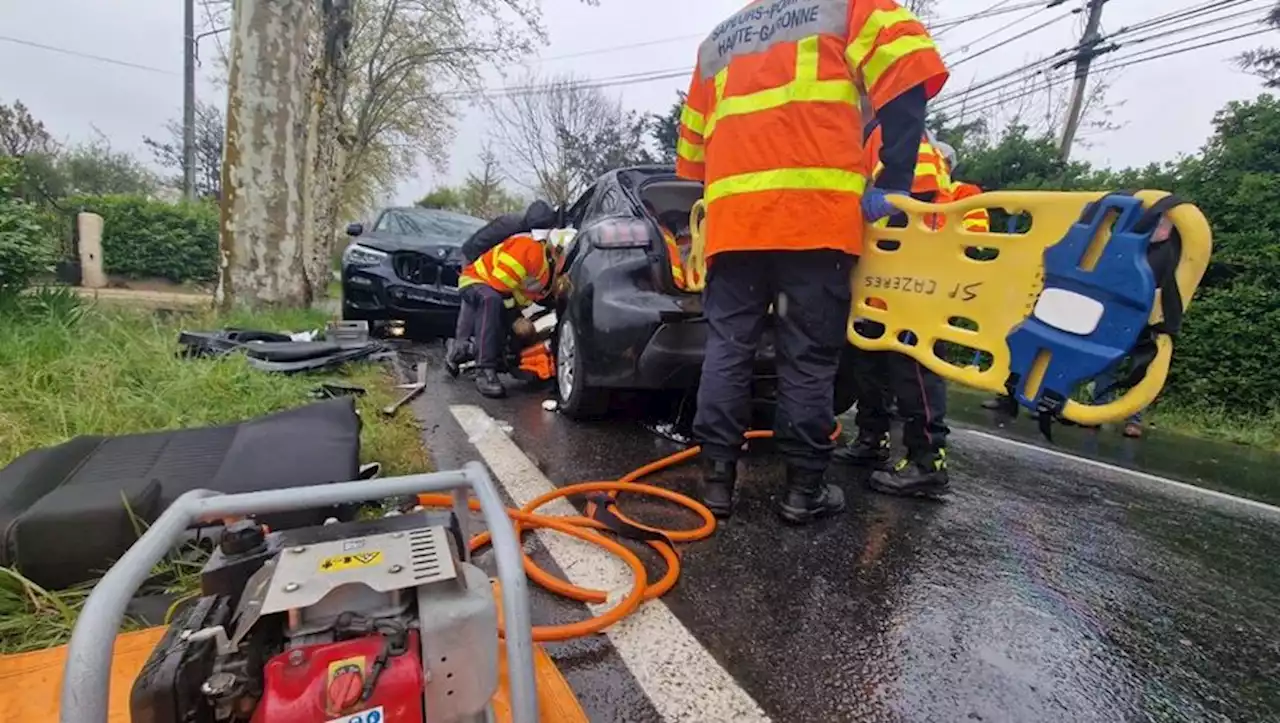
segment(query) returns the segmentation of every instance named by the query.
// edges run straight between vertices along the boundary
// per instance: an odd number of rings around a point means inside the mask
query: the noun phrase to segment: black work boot
[[[946,448],[936,450],[920,452],[908,455],[897,462],[891,470],[882,470],[874,472],[871,476],[869,482],[872,489],[879,492],[898,496],[939,497],[949,490],[949,481]]]
[[[476,387],[480,394],[486,397],[496,399],[505,397],[506,391],[496,371],[492,369],[482,369],[478,371],[475,382]]]
[[[845,508],[844,492],[837,486],[825,483],[823,473],[819,471],[797,469],[789,466],[787,470],[787,479],[788,487],[779,508],[779,513],[784,520],[793,524],[806,524],[821,518],[842,512]]]
[[[852,442],[834,452],[833,459],[837,462],[851,465],[879,467],[888,463],[891,455],[891,440],[888,431],[882,434],[860,431],[856,439]]]
[[[704,463],[703,476],[702,502],[717,518],[726,519],[732,515],[733,495],[736,483],[737,469],[736,462],[706,459]]]

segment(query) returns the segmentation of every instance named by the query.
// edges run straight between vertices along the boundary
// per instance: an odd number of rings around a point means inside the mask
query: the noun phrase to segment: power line
[[[1185,47],[1167,52],[1141,57],[1128,56],[1114,59],[1117,64],[1101,67],[1099,71],[1118,69],[1195,50],[1219,45],[1229,42],[1259,35],[1264,33],[1273,32],[1272,28],[1261,29],[1213,41]],[[1151,52],[1167,46],[1148,49],[1144,52]]]
[[[82,52],[7,36],[0,36],[0,41],[44,50],[109,64],[168,75],[180,75],[179,73],[169,70]]]
[[[1039,73],[1058,57],[1070,52],[1071,48],[1064,48],[1048,56],[1043,56],[1038,59],[999,74],[980,81],[975,81],[963,89],[945,93],[934,99],[933,103],[947,103],[967,96],[979,88],[988,87],[998,82],[1012,78],[1015,83],[1034,76]],[[1017,78],[1013,76],[1022,76]]]
[[[1019,34],[1014,40],[1022,39],[1039,31],[1049,27],[1082,11],[1078,9],[1074,9]],[[975,53],[965,56],[948,67],[953,68],[1000,48],[1007,46],[1010,40],[1002,43],[998,43]],[[1010,27],[1042,11],[1043,9],[1012,23],[998,32],[1005,32]]]
[[[1004,97],[1001,94],[1008,90],[1026,85],[1039,82],[1038,77],[1049,72],[1050,68],[1043,68],[1023,77],[995,86],[977,89],[964,95],[933,106],[930,111],[937,113],[957,112],[962,115],[972,112],[971,103],[984,104],[994,96]]]
[[[538,58],[539,63],[549,63],[554,60],[565,60],[573,58],[587,58],[594,55],[606,55],[623,50],[634,50],[638,47],[650,47],[707,37],[707,33],[692,33],[692,35],[682,35],[663,37],[622,45],[616,45],[572,52],[560,55],[551,55],[546,58]],[[959,27],[974,20],[986,19],[1031,8],[1051,8],[1066,1],[1058,0],[1054,3],[1047,3],[1043,0],[1035,0],[1030,3],[1022,3],[1004,9],[992,10],[1011,1],[1006,0],[980,12],[943,20],[929,24],[929,28],[943,30]],[[934,33],[935,38],[941,33]]]
[[[988,96],[1033,81],[1047,70],[1047,66],[1073,51],[1079,51],[1079,46],[1060,50],[1053,54],[998,75],[971,84],[962,90],[952,92],[933,100],[934,112],[951,111]],[[1200,30],[1257,10],[1255,8],[1244,12],[1214,18],[1192,26],[1153,31],[1149,34],[1116,43],[1106,48],[1105,53],[1125,47],[1184,33],[1188,30]],[[1151,19],[1162,21],[1161,25],[1171,21],[1185,22],[1208,12],[1214,12],[1240,4],[1241,0],[1228,0],[1228,2],[1209,3],[1190,16],[1183,11]],[[1154,28],[1150,20],[1133,25],[1112,33],[1109,38],[1138,29]],[[1209,35],[1230,31],[1236,27],[1210,32]],[[1175,43],[1146,50],[1157,50],[1164,47],[1174,47]],[[1184,17],[1173,18],[1176,14]],[[1113,59],[1119,61],[1124,57]]]
[[[1174,22],[1179,22],[1204,15],[1210,14],[1249,2],[1254,0],[1211,0],[1200,5],[1175,11],[1164,15],[1153,17],[1130,26],[1125,26],[1107,36],[1109,38],[1117,37],[1140,30],[1147,29]]]
[[[1059,86],[1071,79],[1072,75],[1050,80],[1042,85],[1038,85],[1010,96],[1003,96],[994,100],[989,99],[974,108],[966,108],[959,118],[971,114],[979,114],[989,110],[993,110],[1006,105],[1013,101],[1042,92],[1050,88]]]
[[[935,26],[939,30],[931,35],[936,39],[956,28],[973,21],[1006,13],[1016,11],[1012,9],[1006,9],[997,13],[996,11],[1012,2],[1012,0],[1001,0],[981,11],[959,19],[951,23],[942,23]],[[1026,8],[1025,6],[1018,9]]]
[[[693,68],[682,68],[678,69],[655,70],[598,78],[590,78],[579,81],[555,82],[468,91],[454,91],[443,93],[441,97],[449,99],[476,98],[480,97],[491,98],[509,97],[544,92],[561,87],[570,86],[576,89],[591,89],[621,86],[689,76],[693,72]]]
[[[1036,0],[1032,2],[1025,2],[1017,5],[996,10],[994,8],[1004,5],[1006,3],[998,3],[985,11],[981,11],[967,16],[944,20],[930,24],[930,30],[941,30],[946,31],[973,21],[997,16],[1045,5],[1045,0]]]
[[[664,80],[689,75],[693,68],[646,71],[602,78],[588,79],[575,83],[573,87],[590,88],[602,88]],[[501,97],[546,91],[557,84],[536,84],[470,91],[456,91],[443,94],[447,98],[486,97]],[[1048,3],[1041,1],[1024,3],[994,12],[995,8],[1007,4],[1012,0],[1005,0],[984,11],[945,22],[939,25],[957,26],[970,20],[1037,7],[1037,12],[1063,3],[1066,0],[1053,0]],[[604,54],[627,49],[652,46],[676,41],[702,37],[702,35],[686,35],[640,42],[608,48],[602,48],[544,58],[539,60],[547,61]],[[1039,29],[1034,27],[1029,33]]]
[[[1195,39],[1200,39],[1259,25],[1265,21],[1262,17],[1254,20],[1207,32],[1200,32]],[[1141,44],[1149,41],[1163,38],[1178,33],[1167,33],[1158,35],[1152,35],[1125,43],[1122,47]],[[1147,52],[1175,46],[1188,41],[1185,40],[1145,49],[1139,52]],[[1123,56],[1115,60],[1120,60],[1124,58],[1133,56]],[[1201,30],[1200,27],[1190,29]]]
[[[1207,28],[1238,18],[1252,15],[1257,16],[1257,21],[1264,20],[1268,10],[1266,6],[1260,6],[1208,19],[1186,18],[1177,22],[1189,22],[1185,25],[1155,30],[1133,37],[1122,40],[1116,44],[1121,47],[1140,44],[1190,32],[1202,32]],[[1111,39],[1118,36],[1112,33],[1104,39]]]
[[[1031,82],[1037,82],[1036,78],[1050,70],[1049,65],[1076,48],[1066,48],[1040,59],[973,84],[963,90],[935,99],[932,111],[937,112],[963,108],[966,114],[975,110],[964,106],[976,100],[983,100],[978,106],[983,109],[1005,103],[1009,98],[989,98],[1000,91]],[[600,78],[591,78],[571,83],[575,89],[602,89],[686,77],[693,72],[692,68],[650,70]],[[544,92],[562,85],[558,82],[510,86],[499,88],[445,92],[442,97],[450,99],[477,98],[502,98]],[[701,36],[680,36],[603,49],[599,49],[548,58],[544,60],[600,54],[633,47],[643,47]],[[1056,0],[1052,3],[1036,2],[1000,9],[1002,13],[1037,7],[1037,12],[1060,4],[1066,0]],[[1020,37],[1032,33],[1079,11],[1074,11],[1022,33]],[[968,17],[987,16],[995,9],[1007,4],[1008,0]],[[1119,61],[1138,57],[1134,55],[1114,59],[1117,63],[1098,70],[1106,70],[1124,67]],[[1011,96],[1016,98],[1036,92],[1047,86],[1040,86]],[[1176,43],[1147,49],[1153,51],[1176,46]],[[1248,0],[1228,0],[1228,5],[1235,5]],[[1061,83],[1062,79],[1050,80],[1050,85]],[[1149,27],[1145,21],[1136,27]],[[959,23],[968,21],[962,18],[952,22]],[[1127,42],[1137,44],[1139,38]],[[1219,18],[1214,22],[1227,19]]]
[[[607,54],[619,51],[668,44],[674,42],[701,38],[705,38],[707,34],[693,34],[657,39],[629,44],[576,52],[543,58],[538,58],[539,62],[547,62],[565,59]]]
[[[1271,31],[1270,27],[1213,41],[1186,46],[1160,53],[1150,54],[1159,48],[1148,49],[1131,57],[1115,58],[1109,63],[1095,69],[1099,73],[1113,70],[1117,70],[1143,63],[1254,36]],[[1065,75],[1012,95],[985,100],[976,107],[964,109],[964,114],[976,114],[995,109],[1011,102],[1060,85],[1070,80],[1071,76]]]
[[[971,85],[966,88],[934,100],[934,111],[946,111],[1000,91],[1034,81],[1036,77],[1051,70],[1050,64],[1069,50],[1061,50],[1056,53],[1003,74]]]
[[[1012,27],[1021,23],[1049,9],[1051,5],[1041,5],[1029,13],[1018,18],[990,32],[962,45],[960,49],[944,55],[943,58],[945,60],[950,57],[964,54],[968,48],[992,37],[1007,33]]]

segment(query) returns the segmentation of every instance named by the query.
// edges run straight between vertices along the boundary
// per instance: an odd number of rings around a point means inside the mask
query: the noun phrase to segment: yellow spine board
[[[933,205],[902,197],[892,197],[893,203],[910,216],[906,228],[865,227],[864,253],[852,274],[853,301],[848,328],[848,341],[863,350],[903,352],[950,381],[994,393],[1004,393],[1011,357],[1005,340],[1013,328],[1031,316],[1044,285],[1044,250],[1062,240],[1087,205],[1106,193],[1008,191],[982,194],[952,203]],[[1124,419],[1152,403],[1167,380],[1173,345],[1171,337],[1162,334],[1157,340],[1157,355],[1142,380],[1118,399],[1096,406],[1068,400],[1062,413],[1068,420],[1090,426]],[[1211,231],[1203,213],[1186,203],[1168,213],[1183,242],[1176,275],[1185,310],[1206,271],[1212,249]],[[977,209],[1002,209],[1012,215],[1029,214],[1032,223],[1027,233],[977,233],[963,230],[963,214]],[[952,364],[934,353],[938,341],[955,343],[990,354],[993,360],[987,369]],[[700,201],[692,213],[693,244],[689,263],[699,279],[705,279],[705,211]],[[861,336],[853,327],[859,317],[884,325],[885,333],[874,339]],[[1040,359],[1024,382],[1024,393],[1037,391],[1048,359]],[[1158,191],[1137,192],[1146,207],[1169,194]],[[946,218],[940,231],[932,229],[923,219],[932,213]],[[987,262],[973,257],[977,249],[996,249],[999,255]],[[914,345],[904,344],[905,331],[917,339]],[[1103,245],[1093,246],[1088,256],[1096,257]],[[1161,320],[1157,304],[1150,321]]]

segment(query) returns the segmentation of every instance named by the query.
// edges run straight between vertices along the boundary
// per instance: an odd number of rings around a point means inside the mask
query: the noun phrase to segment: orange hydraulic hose
[[[522,508],[506,510],[519,536],[531,529],[550,529],[599,546],[623,560],[633,572],[633,583],[629,592],[618,604],[594,617],[579,622],[533,628],[533,640],[540,642],[562,641],[598,633],[634,612],[643,601],[660,597],[674,586],[680,574],[679,555],[672,546],[664,542],[648,541],[649,545],[661,555],[667,567],[666,573],[656,583],[650,584],[643,561],[630,549],[600,533],[609,529],[605,524],[589,517],[540,515],[535,512],[554,500],[590,493],[607,493],[612,502],[622,492],[663,498],[691,510],[702,518],[702,524],[697,528],[685,530],[669,530],[641,524],[626,517],[614,505],[613,514],[622,521],[662,535],[672,542],[692,542],[708,538],[716,529],[716,519],[709,509],[694,499],[667,489],[637,482],[639,479],[690,460],[700,453],[701,447],[695,446],[653,461],[613,481],[584,482],[558,488],[531,501]],[[609,592],[579,587],[543,571],[527,554],[523,554],[524,569],[531,580],[548,591],[583,603],[600,604],[608,602]],[[419,504],[428,507],[452,507],[453,497],[445,494],[425,494],[419,496]],[[473,553],[490,542],[489,532],[483,532],[473,537],[467,545]],[[772,438],[772,431],[748,431],[747,440]],[[472,510],[479,511],[479,502],[473,498],[468,503]],[[838,422],[831,439],[837,439],[842,430]]]

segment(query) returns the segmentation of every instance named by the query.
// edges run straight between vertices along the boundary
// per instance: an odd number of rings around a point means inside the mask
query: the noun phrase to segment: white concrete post
[[[81,269],[81,287],[98,289],[107,287],[107,278],[104,270],[102,248],[102,239],[104,224],[103,218],[99,215],[87,212],[82,212],[77,215],[78,246]]]

